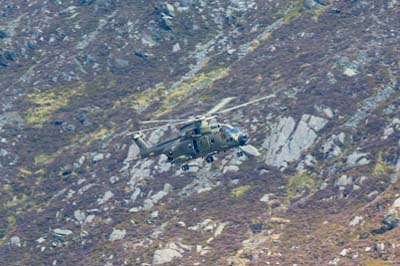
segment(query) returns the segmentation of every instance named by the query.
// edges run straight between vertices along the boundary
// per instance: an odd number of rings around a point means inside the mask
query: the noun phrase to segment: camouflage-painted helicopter
[[[234,127],[228,124],[221,124],[216,121],[217,116],[276,96],[274,94],[222,110],[224,106],[234,99],[235,97],[224,98],[219,104],[203,115],[187,119],[172,119],[160,120],[142,121],[143,124],[160,123],[165,123],[166,125],[149,128],[128,133],[136,143],[140,150],[139,158],[154,157],[163,154],[167,156],[167,162],[174,164],[182,164],[182,171],[188,171],[190,166],[186,162],[202,157],[208,163],[212,163],[214,159],[213,155],[223,151],[224,152],[233,148],[240,148],[236,155],[240,157],[245,154],[249,156],[256,156],[259,154],[256,148],[250,145],[246,145],[249,138],[245,131],[237,127]],[[179,134],[176,136],[160,143],[154,146],[149,146],[143,138],[143,132],[155,130],[166,126],[167,125],[182,125],[179,129]]]

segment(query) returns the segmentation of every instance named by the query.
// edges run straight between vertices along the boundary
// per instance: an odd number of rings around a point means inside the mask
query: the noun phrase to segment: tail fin
[[[142,153],[146,152],[149,147],[147,143],[144,141],[143,136],[143,135],[139,133],[136,133],[132,135],[132,138],[138,146],[140,150],[141,154]]]

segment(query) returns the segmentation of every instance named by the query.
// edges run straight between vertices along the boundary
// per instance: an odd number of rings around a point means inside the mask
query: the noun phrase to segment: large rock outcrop
[[[275,125],[271,126],[271,132],[262,145],[266,150],[265,163],[282,169],[286,168],[289,163],[299,160],[303,152],[314,144],[318,136],[319,131],[329,122],[323,118],[311,115],[303,115],[298,123],[291,117],[286,117],[278,119],[278,121]]]

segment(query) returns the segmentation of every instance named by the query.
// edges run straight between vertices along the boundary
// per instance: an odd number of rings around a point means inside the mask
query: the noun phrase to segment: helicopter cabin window
[[[198,142],[197,144],[197,140],[193,140],[193,146],[196,153],[199,153],[200,152]]]
[[[193,135],[195,136],[200,135],[200,129],[198,128],[194,128],[192,132]]]
[[[225,140],[226,136],[223,130],[222,131],[222,127],[220,130],[220,134],[223,140],[224,138]]]

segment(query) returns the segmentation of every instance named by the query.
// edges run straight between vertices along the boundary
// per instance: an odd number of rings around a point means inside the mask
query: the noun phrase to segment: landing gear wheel
[[[207,164],[208,163],[212,163],[214,160],[213,156],[207,156],[206,159]]]
[[[183,171],[188,171],[189,169],[189,165],[188,164],[184,164],[184,166],[183,164],[181,168],[182,170]]]
[[[239,151],[238,153],[237,151],[237,157],[242,157],[244,155],[243,151]]]

